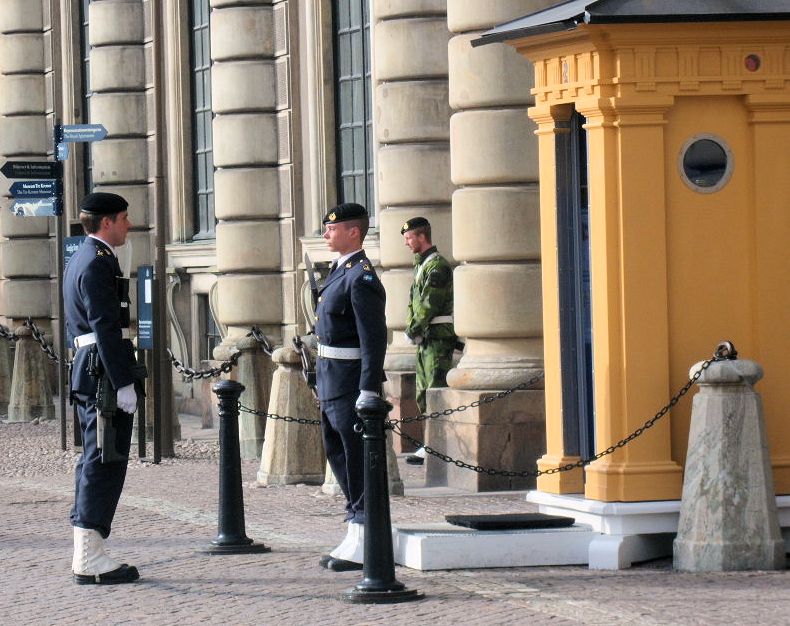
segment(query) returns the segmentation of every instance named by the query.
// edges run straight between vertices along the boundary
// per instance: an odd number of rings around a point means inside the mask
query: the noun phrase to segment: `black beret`
[[[368,212],[362,205],[355,203],[342,203],[333,208],[323,219],[324,224],[336,223],[368,217]]]
[[[92,215],[113,215],[127,210],[128,202],[121,196],[113,193],[103,192],[94,192],[86,195],[83,200],[80,206],[80,211]]]
[[[408,231],[421,227],[430,227],[430,223],[426,218],[422,217],[415,217],[405,222],[401,229],[401,234],[404,234]]]

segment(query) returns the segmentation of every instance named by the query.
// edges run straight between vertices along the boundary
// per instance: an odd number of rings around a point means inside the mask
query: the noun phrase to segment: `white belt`
[[[435,317],[430,321],[430,325],[448,323],[453,323],[453,315],[444,315]]]
[[[335,347],[318,344],[318,356],[324,358],[344,360],[356,360],[361,359],[361,352],[360,348],[351,348]]]
[[[97,340],[96,335],[94,332],[75,337],[74,341],[74,345],[76,349],[77,349],[95,344]],[[129,328],[125,329],[121,329],[123,339],[131,339],[131,334]]]

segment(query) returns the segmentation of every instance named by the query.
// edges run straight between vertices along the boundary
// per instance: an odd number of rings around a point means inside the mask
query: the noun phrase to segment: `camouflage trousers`
[[[416,380],[416,400],[418,408],[421,413],[426,412],[426,389],[436,387],[447,387],[446,376],[452,365],[452,358],[456,341],[454,337],[449,339],[427,339],[417,347]]]

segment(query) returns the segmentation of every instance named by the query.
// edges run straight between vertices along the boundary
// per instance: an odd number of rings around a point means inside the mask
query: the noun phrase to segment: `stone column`
[[[403,337],[402,332],[405,328],[409,289],[413,278],[412,255],[403,243],[400,228],[407,219],[420,215],[426,217],[432,224],[433,238],[442,254],[452,260],[450,200],[453,188],[450,179],[449,121],[451,113],[448,102],[447,63],[447,43],[446,0],[375,0],[373,4],[375,97],[375,129],[378,146],[377,163],[381,263],[384,270],[382,280],[387,291],[387,324],[393,332],[385,363],[388,381],[385,387],[387,398],[394,406],[393,418],[415,414],[415,350]],[[422,435],[421,423],[414,423],[408,433],[418,438]],[[395,444],[399,452],[412,449],[398,439]]]
[[[41,0],[12,0],[5,3],[0,14],[0,159],[46,160],[52,149],[52,125],[47,123],[47,113],[52,107],[47,98],[47,73],[51,76],[44,32],[49,28]],[[43,331],[51,326],[51,289],[52,247],[49,218],[15,217],[8,211],[12,200],[6,196],[11,182],[0,175],[0,188],[4,196],[0,205],[0,235],[7,239],[0,244],[0,315],[8,319],[12,328],[30,315]],[[51,367],[38,345],[32,342],[29,331],[19,327],[19,334],[25,338],[18,342],[15,358],[13,382],[9,400],[9,420],[14,421],[30,421],[34,418],[54,418],[50,380]]]
[[[272,419],[268,424],[267,436],[263,444],[260,468],[257,475],[257,482],[262,485],[293,484],[297,483],[320,484],[324,481],[325,458],[320,427],[313,425],[304,425]],[[278,367],[273,376],[268,412],[282,416],[291,416],[317,420],[320,414],[314,398],[302,375],[300,354],[290,347],[276,349],[271,358]]]
[[[761,365],[749,360],[726,360],[712,363],[702,374],[698,382],[700,388],[693,400],[688,450],[685,467],[682,503],[677,537],[674,543],[674,568],[689,571],[774,570],[786,568],[785,549],[779,523],[761,398],[751,387],[763,377]],[[691,368],[690,377],[700,369],[700,363]]]
[[[0,337],[0,419],[5,419],[7,412],[12,382],[14,353],[12,342],[4,339]]]
[[[448,26],[454,35],[449,43],[449,103],[455,112],[451,119],[451,177],[458,188],[452,198],[454,256],[461,264],[455,271],[455,326],[457,334],[466,337],[466,350],[459,364],[448,375],[450,390],[430,392],[434,408],[458,403],[469,404],[488,390],[507,389],[527,380],[543,368],[539,242],[538,156],[534,125],[527,116],[527,109],[532,103],[532,68],[510,46],[494,45],[473,49],[470,42],[488,28],[553,4],[545,0],[448,0]],[[461,441],[453,429],[454,418],[432,424],[432,428],[446,426],[446,445],[466,451],[464,461],[501,468],[504,459],[520,459],[526,465],[509,469],[532,469],[535,458],[518,455],[501,455],[501,437],[511,441],[515,449],[528,446],[523,436],[543,421],[542,406],[531,397],[542,392],[519,392],[500,407],[495,417],[479,410],[465,412],[463,420],[474,424]],[[451,469],[447,472],[447,483],[475,489],[511,488],[509,480],[468,481]],[[432,462],[426,467],[429,484],[441,484],[442,475],[432,476]],[[532,425],[525,431],[515,423]]]
[[[260,326],[275,343],[281,343],[286,320],[296,321],[292,306],[295,300],[290,204],[281,202],[281,163],[290,163],[289,84],[282,65],[288,49],[288,2],[251,2],[243,0],[211,0],[211,33],[213,130],[215,177],[215,213],[218,220],[216,236],[219,306],[219,322],[228,326],[228,335],[214,355],[218,359],[226,358],[253,325]],[[254,359],[239,381],[247,388],[270,386],[272,367],[260,368],[262,361]],[[261,394],[252,408],[265,411],[269,399]],[[278,90],[278,78],[282,79],[283,93]]]

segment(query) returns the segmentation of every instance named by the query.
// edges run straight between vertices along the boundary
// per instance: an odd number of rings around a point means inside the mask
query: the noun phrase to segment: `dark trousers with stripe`
[[[354,431],[352,426],[359,421],[356,413],[355,405],[359,392],[354,392],[333,399],[321,401],[322,418],[321,423],[324,446],[329,464],[346,498],[346,521],[364,524],[364,448],[362,434]]]
[[[101,451],[97,445],[97,410],[93,399],[81,394],[75,394],[75,398],[82,436],[83,451],[75,470],[75,499],[70,516],[71,524],[78,527],[97,530],[105,539],[110,535],[112,523],[124,483],[127,469],[127,460],[107,463],[101,463]],[[113,424],[116,429],[116,448],[119,453],[128,456],[131,444],[133,416],[118,410],[113,418]]]

